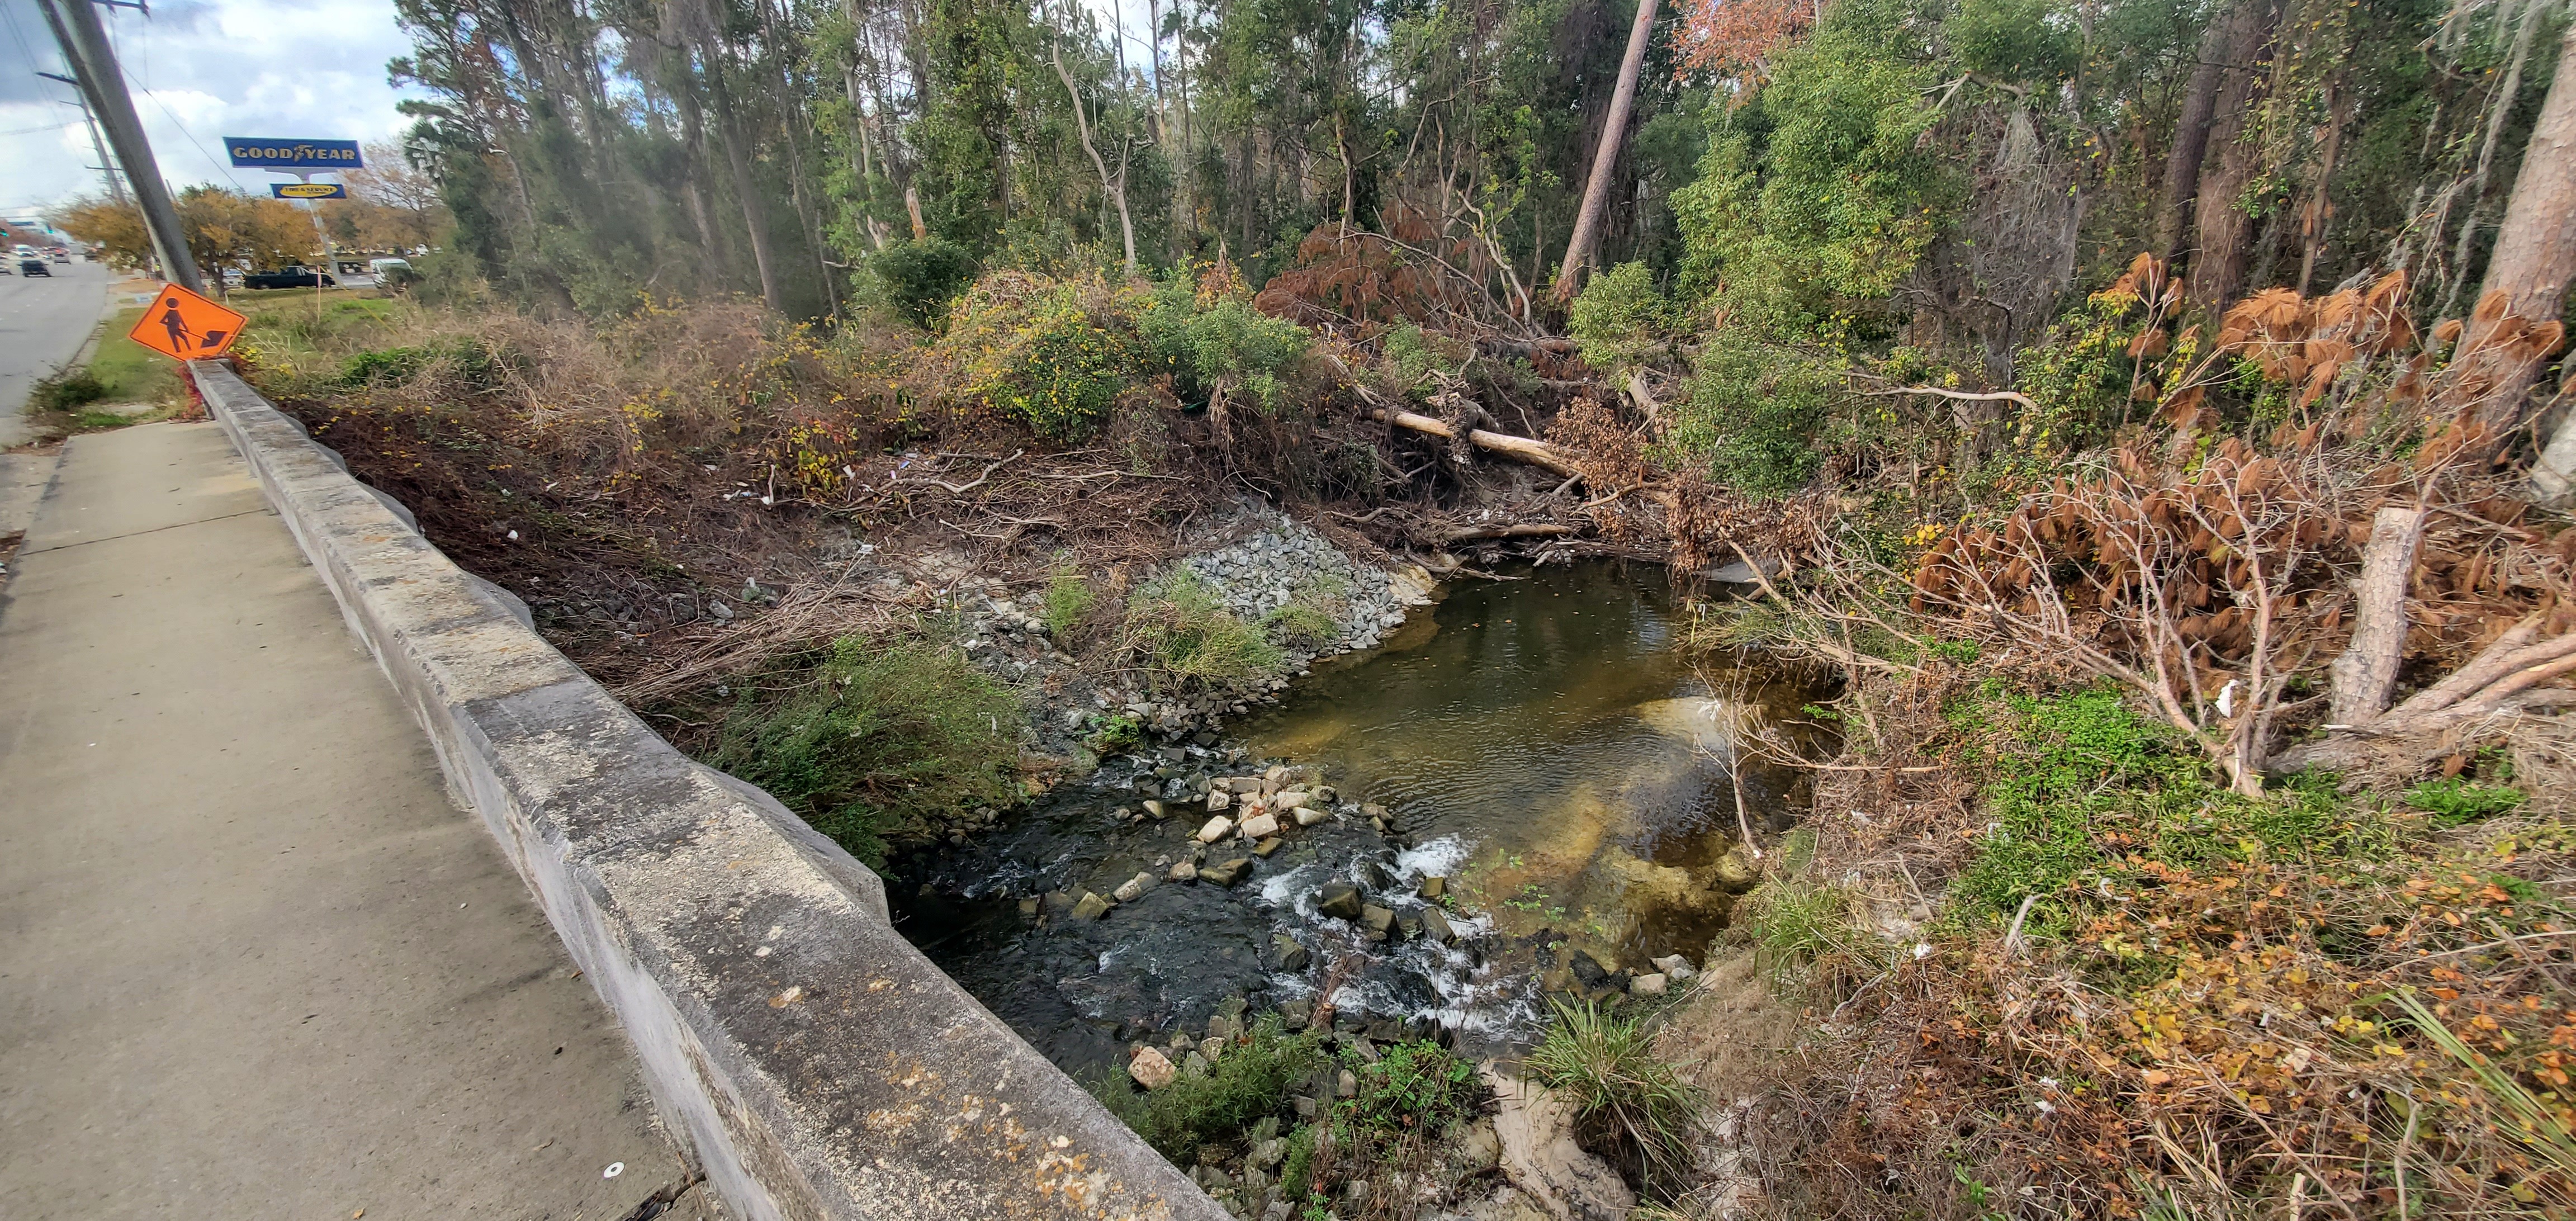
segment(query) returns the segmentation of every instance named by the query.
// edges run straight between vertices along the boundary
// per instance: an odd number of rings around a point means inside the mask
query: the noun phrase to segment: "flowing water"
[[[1536,1028],[1543,979],[1560,987],[1573,950],[1643,973],[1649,958],[1681,952],[1696,962],[1727,919],[1734,895],[1719,882],[1741,825],[1784,829],[1801,795],[1795,776],[1739,749],[1742,735],[1761,729],[1798,738],[1805,690],[1758,662],[1685,662],[1673,649],[1688,617],[1658,570],[1593,563],[1459,583],[1375,650],[1319,664],[1279,705],[1237,725],[1231,746],[1168,749],[1113,761],[964,847],[915,858],[898,873],[897,924],[930,956],[1050,1057],[1079,1073],[1118,1062],[1129,1039],[1158,1041],[1177,1024],[1199,1028],[1224,1000],[1244,996],[1256,1010],[1310,996],[1330,976],[1342,1014],[1446,1030],[1471,1045],[1511,1044]],[[1142,870],[1158,877],[1189,849],[1202,812],[1141,821],[1142,797],[1192,798],[1205,777],[1246,774],[1267,759],[1317,766],[1346,811],[1363,802],[1390,811],[1396,831],[1383,836],[1356,810],[1292,836],[1236,887],[1162,883],[1098,921],[1071,919],[1062,906],[1087,889],[1104,895]],[[1371,946],[1350,923],[1316,914],[1314,892],[1327,881],[1349,880],[1399,914],[1419,914],[1421,881],[1444,878],[1461,941],[1452,947],[1418,936]]]

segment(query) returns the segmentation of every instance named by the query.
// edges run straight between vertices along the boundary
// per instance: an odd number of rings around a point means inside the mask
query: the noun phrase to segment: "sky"
[[[404,93],[387,83],[386,62],[409,51],[389,0],[150,0],[150,14],[102,5],[97,9],[110,32],[164,178],[178,187],[212,181],[258,190],[285,178],[259,170],[232,170],[222,156],[222,136],[377,140],[394,138],[410,123],[394,109]],[[38,71],[69,75],[36,0],[0,0],[0,216],[23,216],[105,188],[69,86],[38,77]]]
[[[212,180],[256,191],[286,178],[255,170],[233,170],[221,156],[223,136],[391,140],[410,125],[394,108],[404,93],[388,83],[385,63],[411,49],[396,23],[391,0],[148,0],[150,13],[100,5],[164,178],[178,188]],[[40,78],[38,71],[69,75],[36,0],[0,0],[0,217],[23,217],[105,189],[71,86]],[[1132,63],[1143,64],[1147,0],[1085,0],[1105,22],[1114,8],[1125,11]]]

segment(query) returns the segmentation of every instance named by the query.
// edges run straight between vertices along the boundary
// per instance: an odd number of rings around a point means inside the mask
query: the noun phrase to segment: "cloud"
[[[387,80],[385,62],[411,50],[397,25],[391,0],[159,0],[148,17],[130,9],[100,7],[164,179],[178,186],[211,181],[262,191],[277,178],[262,171],[232,169],[221,155],[226,136],[376,140],[391,138],[409,126],[394,105],[411,91],[396,90]],[[17,214],[102,190],[90,144],[68,87],[35,77],[36,71],[66,71],[35,0],[0,0],[0,211]]]

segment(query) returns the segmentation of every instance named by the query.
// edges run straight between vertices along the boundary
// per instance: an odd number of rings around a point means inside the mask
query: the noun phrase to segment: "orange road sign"
[[[131,340],[180,360],[206,359],[221,356],[232,346],[247,318],[219,303],[175,285],[165,284],[129,334]]]

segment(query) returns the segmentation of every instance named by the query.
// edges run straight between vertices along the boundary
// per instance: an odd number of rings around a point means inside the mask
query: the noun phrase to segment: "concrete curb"
[[[1092,1218],[1143,1221],[1224,1221],[1216,1204],[891,929],[879,878],[757,788],[686,759],[520,621],[492,587],[465,574],[226,367],[201,361],[189,367],[201,393],[368,648],[427,731],[459,801],[482,817],[631,1041],[667,1126],[691,1144],[709,1179],[740,1219]]]

